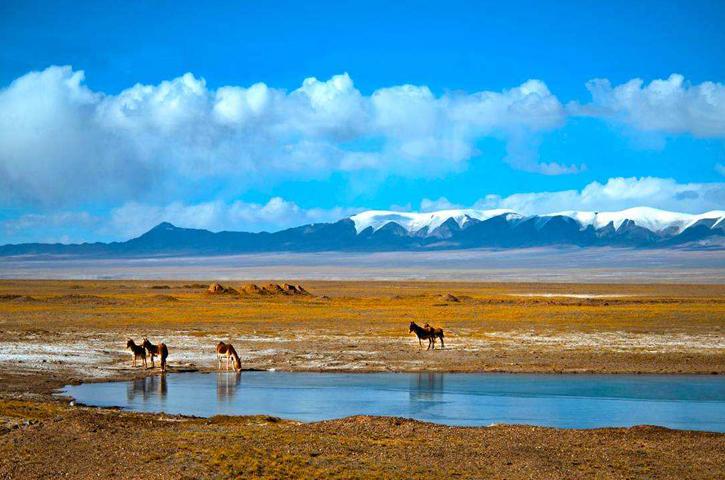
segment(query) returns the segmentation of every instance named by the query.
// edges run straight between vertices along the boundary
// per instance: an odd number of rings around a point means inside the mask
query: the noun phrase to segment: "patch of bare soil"
[[[95,295],[75,294],[70,294],[68,295],[52,296],[43,300],[48,303],[71,304],[102,305],[117,305],[123,303],[123,301],[117,298],[109,298]]]
[[[151,297],[153,300],[161,302],[178,302],[179,300],[178,298],[171,295],[158,294]]]
[[[350,479],[383,478],[397,479],[430,478],[584,479],[593,478],[623,479],[630,478],[691,479],[722,478],[725,461],[725,435],[641,427],[627,429],[565,430],[520,426],[499,426],[484,428],[449,427],[396,418],[359,417],[309,424],[286,421],[270,417],[219,417],[200,419],[154,414],[138,414],[70,406],[47,402],[0,400],[0,478],[37,479],[145,478],[176,479],[258,478],[263,479],[332,478]]]

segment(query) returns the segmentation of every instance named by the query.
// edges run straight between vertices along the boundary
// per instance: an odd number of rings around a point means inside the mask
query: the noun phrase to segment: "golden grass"
[[[279,329],[343,334],[348,331],[360,331],[383,336],[400,335],[410,321],[427,322],[474,336],[483,335],[488,331],[527,330],[577,331],[684,332],[692,333],[717,332],[725,325],[725,285],[606,285],[389,282],[304,282],[305,287],[313,293],[311,297],[210,295],[204,289],[186,282],[34,281],[1,281],[0,286],[0,329],[127,328],[137,326],[182,329],[200,333],[210,328],[232,325],[261,334],[272,334]],[[512,294],[539,292],[627,296],[605,298],[523,297]],[[459,302],[446,301],[443,296],[449,293],[461,298]],[[243,282],[233,282],[229,286],[238,287]]]

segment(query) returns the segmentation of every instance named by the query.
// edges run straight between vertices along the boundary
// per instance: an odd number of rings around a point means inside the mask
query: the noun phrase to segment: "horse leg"
[[[444,339],[442,335],[440,336],[441,346],[442,349],[445,348],[444,341]]]
[[[156,355],[152,354],[150,355],[151,361],[151,368],[153,369],[155,367],[154,362],[154,356]]]

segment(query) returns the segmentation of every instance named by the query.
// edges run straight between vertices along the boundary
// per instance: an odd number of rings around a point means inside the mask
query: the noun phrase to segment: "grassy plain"
[[[279,368],[291,370],[376,370],[653,372],[725,373],[725,285],[612,285],[385,282],[303,282],[312,296],[209,295],[203,283],[155,282],[0,281],[0,341],[11,342],[16,350],[44,339],[73,350],[74,344],[94,342],[100,359],[114,361],[113,354],[122,354],[126,338],[147,335],[170,346],[170,363],[203,368],[212,366],[213,347],[218,340],[233,341],[249,368]],[[407,327],[411,321],[444,327],[448,344],[445,350],[422,353]],[[238,287],[244,282],[230,282],[229,286]]]
[[[237,346],[245,368],[338,371],[441,371],[725,373],[725,285],[603,285],[431,282],[301,282],[313,296],[207,295],[206,282],[98,281],[5,281],[0,282],[0,478],[143,478],[150,472],[160,478],[722,478],[725,461],[725,435],[641,427],[628,429],[564,430],[515,426],[480,428],[445,427],[398,419],[360,417],[310,424],[260,417],[197,419],[68,406],[49,393],[68,382],[131,378],[159,372],[130,368],[125,339],[146,336],[169,344],[171,369],[215,369],[214,344],[227,339]],[[409,321],[438,325],[446,330],[447,349],[425,352],[408,331]],[[222,282],[237,289],[246,282]]]

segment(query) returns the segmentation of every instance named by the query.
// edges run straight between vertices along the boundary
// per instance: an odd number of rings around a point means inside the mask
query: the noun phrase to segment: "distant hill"
[[[714,211],[696,215],[640,207],[616,212],[593,212],[569,211],[543,215],[525,216],[509,210],[448,210],[426,213],[383,211],[368,211],[331,223],[309,224],[272,233],[222,232],[183,228],[164,222],[138,237],[124,242],[70,244],[52,244],[32,243],[0,246],[0,256],[35,255],[53,255],[115,257],[162,255],[215,255],[258,252],[381,251],[483,248],[513,248],[566,245],[586,246],[618,246],[644,248],[722,248],[725,243],[725,211]]]

